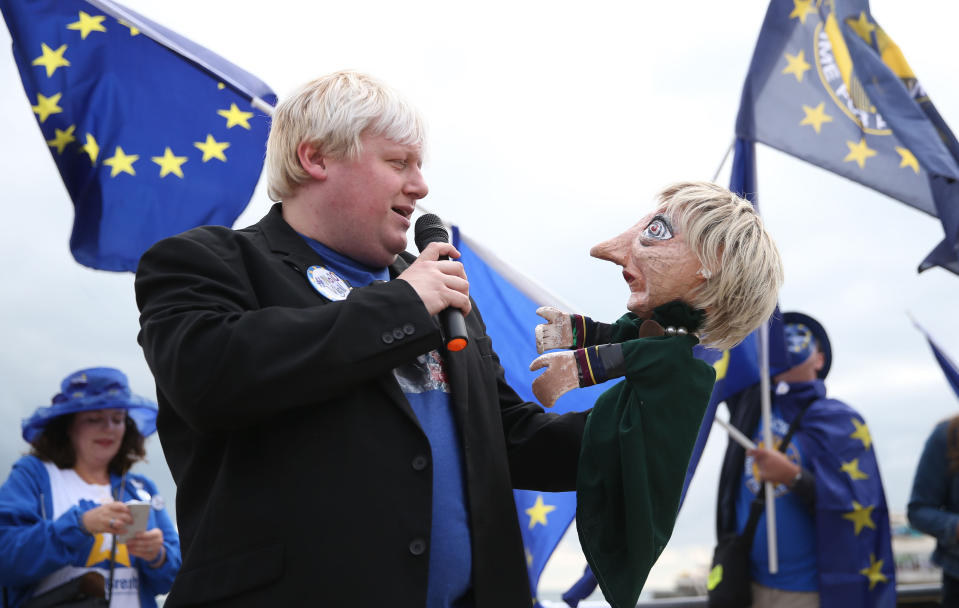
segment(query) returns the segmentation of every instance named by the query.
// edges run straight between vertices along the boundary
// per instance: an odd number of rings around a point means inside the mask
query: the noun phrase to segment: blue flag
[[[686,475],[680,505],[684,500],[709,436],[718,406],[729,397],[760,381],[758,330],[748,335],[741,343],[728,351],[721,352],[699,346],[694,349],[694,354],[715,367],[716,371],[716,380],[690,460]],[[755,144],[739,137],[735,143],[735,151],[730,183],[730,190],[753,203],[754,207],[758,207],[758,196],[756,180]],[[770,374],[775,375],[788,367],[782,318],[777,309],[768,323],[769,333]]]
[[[0,0],[0,10],[12,37],[14,58],[29,102],[76,210],[70,248],[78,263],[103,270],[134,271],[141,253],[159,239],[205,224],[231,225],[247,204],[261,172],[270,121],[263,110],[275,104],[275,95],[259,80],[199,46],[108,0]]]
[[[504,369],[506,380],[523,399],[536,401],[532,391],[532,382],[540,372],[529,372],[529,365],[537,356],[534,327],[546,321],[534,313],[539,306],[552,305],[574,313],[554,297],[508,267],[489,252],[461,233],[457,227],[453,226],[453,240],[470,281],[470,292],[482,312],[489,336]],[[575,516],[576,500],[574,492],[553,493],[516,490],[514,494],[524,543],[531,588],[535,598],[540,576],[550,556]],[[551,411],[558,413],[588,410],[607,387],[603,384],[572,391],[561,397]]]
[[[914,325],[924,336],[927,340],[933,352],[935,359],[939,364],[948,382],[955,393],[959,398],[959,369],[953,361],[942,351],[924,328],[914,321]]]
[[[959,145],[894,42],[872,17],[866,0],[840,0],[819,3],[808,0],[771,0],[746,79],[736,129],[737,136],[771,146],[877,190],[940,219],[946,235],[943,243],[920,265],[920,271],[936,264],[958,273],[959,208]]]

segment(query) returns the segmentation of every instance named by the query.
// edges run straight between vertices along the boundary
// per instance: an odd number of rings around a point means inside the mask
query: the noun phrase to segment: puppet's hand
[[[570,348],[573,344],[573,333],[570,315],[550,306],[545,306],[537,309],[535,313],[547,320],[548,324],[540,324],[535,327],[536,344],[538,353],[542,353],[548,350],[560,348]]]
[[[530,372],[546,367],[546,371],[533,381],[532,387],[535,397],[546,407],[552,407],[558,398],[570,390],[579,387],[579,379],[578,368],[573,351],[547,353],[535,359],[530,366]]]

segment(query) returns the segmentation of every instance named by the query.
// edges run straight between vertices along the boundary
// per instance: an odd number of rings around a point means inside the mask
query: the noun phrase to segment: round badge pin
[[[150,501],[151,505],[154,510],[161,510],[165,507],[165,502],[162,496],[158,494],[152,496]]]
[[[307,277],[310,283],[317,292],[324,297],[332,301],[336,301],[345,300],[351,289],[351,287],[345,281],[333,272],[322,266],[315,265],[308,268],[307,273]]]

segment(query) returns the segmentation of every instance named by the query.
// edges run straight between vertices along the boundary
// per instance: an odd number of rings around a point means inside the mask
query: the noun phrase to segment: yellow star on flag
[[[854,459],[851,461],[842,463],[840,468],[842,472],[844,472],[848,474],[852,480],[859,480],[866,479],[870,476],[859,469],[859,459]]]
[[[797,77],[797,82],[802,82],[803,76],[805,72],[811,69],[811,65],[804,59],[804,50],[800,49],[797,55],[791,55],[785,52],[785,56],[788,63],[787,67],[782,70],[781,74],[793,74]]]
[[[911,151],[904,147],[896,146],[895,149],[901,156],[900,168],[909,167],[913,169],[915,173],[919,174],[919,166],[918,161]]]
[[[140,30],[136,27],[128,22],[122,19],[118,19],[118,23],[128,28],[130,32],[131,37],[139,34]]]
[[[864,40],[869,44],[873,43],[871,33],[876,29],[876,25],[870,22],[864,11],[863,10],[857,20],[847,19],[846,21],[849,26]]]
[[[821,127],[824,122],[832,122],[833,118],[824,111],[825,104],[822,101],[816,108],[812,108],[804,104],[802,107],[805,113],[805,116],[800,123],[800,126],[809,125],[813,127],[818,135],[821,131]]]
[[[871,445],[871,437],[867,425],[858,421],[857,419],[853,418],[852,422],[856,430],[849,436],[852,438],[858,439],[863,442],[864,449],[869,449]]]
[[[727,349],[718,360],[713,365],[716,376],[716,381],[722,380],[725,376],[727,374],[730,357],[729,351]]]
[[[62,154],[66,146],[76,140],[73,134],[75,129],[75,125],[71,125],[67,130],[55,129],[55,138],[47,141],[48,146],[55,147],[57,150],[58,154]]]
[[[83,11],[79,11],[79,21],[66,25],[67,29],[81,31],[81,39],[85,40],[88,35],[93,31],[106,32],[106,28],[101,24],[105,20],[105,16],[98,15],[92,16]]]
[[[815,9],[812,5],[812,0],[793,0],[794,4],[794,8],[789,15],[790,19],[798,17],[803,25],[805,21],[808,14],[815,11]]]
[[[70,62],[64,58],[63,55],[68,46],[64,44],[54,51],[45,43],[41,43],[41,49],[42,55],[32,61],[32,65],[45,67],[47,77],[51,77],[58,68],[70,66]]]
[[[102,533],[95,534],[95,541],[87,560],[86,567],[91,567],[105,560],[110,560],[111,556],[111,545],[110,540],[112,536]],[[121,543],[117,545],[115,560],[117,565],[131,566],[128,551],[125,543]]]
[[[227,128],[231,128],[238,125],[243,127],[248,130],[251,128],[247,120],[253,117],[253,113],[241,111],[233,102],[228,110],[218,110],[217,114],[226,118],[227,120]]]
[[[151,160],[160,166],[160,177],[162,178],[171,173],[180,178],[184,177],[181,167],[188,160],[186,156],[175,156],[170,147],[166,147],[165,151],[163,156],[157,156],[151,157]]]
[[[129,155],[125,154],[121,147],[117,146],[114,156],[103,161],[103,164],[111,167],[111,178],[115,177],[122,172],[135,176],[135,171],[132,164],[139,159],[139,155]]]
[[[536,501],[533,506],[525,510],[526,514],[530,517],[529,529],[532,529],[538,522],[544,526],[548,525],[547,518],[547,514],[555,510],[555,506],[544,504],[542,495],[537,495]]]
[[[528,548],[524,547],[525,551],[525,555],[528,567],[532,567],[533,559],[533,555]]]
[[[864,507],[855,501],[852,501],[853,511],[843,514],[842,517],[851,521],[855,527],[855,535],[859,535],[863,527],[867,527],[872,529],[876,529],[876,525],[872,520],[871,514],[875,506]]]
[[[231,145],[226,142],[217,142],[210,133],[208,134],[205,142],[194,142],[194,146],[203,152],[202,162],[207,162],[212,158],[216,158],[224,162],[227,160],[223,152]]]
[[[870,579],[869,591],[873,589],[878,582],[889,582],[886,576],[882,574],[881,569],[883,564],[883,560],[876,561],[875,554],[870,554],[870,560],[871,564],[869,568],[864,568],[859,572]]]
[[[846,142],[849,149],[849,154],[844,158],[844,162],[856,161],[860,168],[864,168],[866,160],[871,157],[876,156],[876,150],[869,148],[863,137],[858,144],[851,141]]]
[[[225,84],[222,82],[218,82],[217,85],[218,90],[222,90],[225,88]]]
[[[86,142],[81,148],[81,152],[85,153],[89,156],[91,163],[95,165],[99,151],[99,146],[96,140],[91,134],[87,133],[85,138]]]
[[[48,98],[42,94],[37,93],[37,105],[32,106],[33,112],[38,115],[41,125],[50,115],[63,112],[62,108],[57,105],[62,96],[62,93],[58,93]]]

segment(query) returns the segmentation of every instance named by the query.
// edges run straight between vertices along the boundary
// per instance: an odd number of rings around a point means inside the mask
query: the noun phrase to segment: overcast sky
[[[663,2],[485,2],[481,3],[352,1],[348,2],[128,0],[129,7],[215,51],[266,81],[282,98],[307,79],[341,68],[368,70],[403,91],[425,113],[431,133],[426,174],[432,192],[422,203],[557,295],[596,319],[613,320],[623,313],[627,290],[616,267],[587,257],[590,246],[633,225],[649,209],[654,193],[672,180],[711,179],[731,141],[741,87],[767,3],[762,0]],[[918,276],[916,265],[943,236],[939,222],[894,200],[760,145],[758,186],[764,217],[783,254],[787,279],[780,298],[783,310],[802,310],[818,318],[831,334],[834,356],[828,390],[860,411],[871,428],[891,510],[904,512],[919,451],[935,422],[957,411],[957,402],[920,335],[905,314],[910,310],[954,357],[959,359],[959,278],[937,268]],[[0,415],[6,423],[0,443],[1,475],[24,449],[18,421],[49,400],[64,375],[83,366],[108,365],[126,370],[137,393],[153,396],[154,384],[136,341],[138,326],[131,276],[79,267],[67,249],[74,212],[24,94],[9,48],[9,33],[0,30],[0,142],[0,193],[7,209],[0,242],[5,277],[0,309]],[[898,43],[945,120],[959,130],[959,88],[956,55],[950,48],[959,9],[955,2],[873,0],[872,15]],[[679,563],[706,559],[713,540],[715,490],[725,437],[714,433],[671,541],[648,586],[668,586]],[[563,552],[547,570],[545,585],[563,589],[578,576],[583,559],[565,542]],[[174,490],[155,437],[144,470],[171,496]],[[270,206],[262,182],[238,226],[254,223]],[[728,163],[718,182],[728,182]]]

